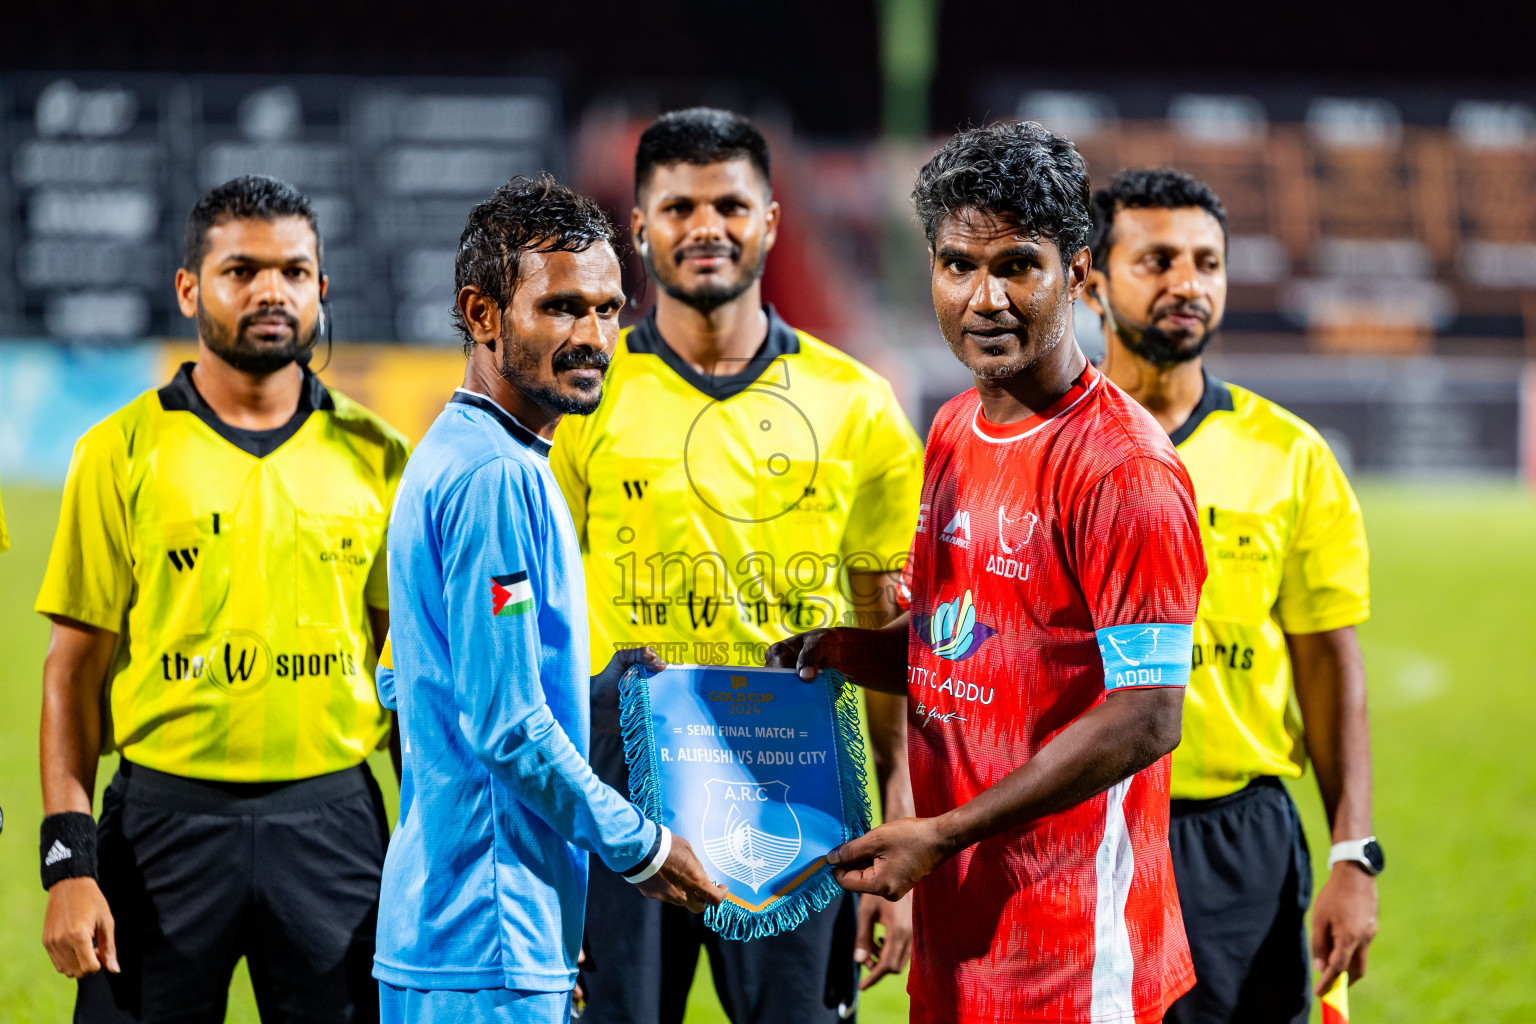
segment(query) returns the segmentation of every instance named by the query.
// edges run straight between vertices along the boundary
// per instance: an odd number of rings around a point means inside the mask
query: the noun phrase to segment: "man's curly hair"
[[[517,285],[521,256],[525,252],[581,252],[603,242],[618,250],[618,236],[613,222],[594,200],[560,184],[546,173],[535,179],[516,175],[471,210],[458,247],[455,263],[455,296],[467,285],[477,285],[504,310],[510,302]],[[473,353],[474,338],[455,301],[452,317],[454,325],[463,338],[466,357]]]
[[[1209,213],[1221,226],[1224,240],[1227,236],[1227,214],[1219,198],[1207,184],[1182,171],[1171,168],[1132,168],[1115,175],[1106,187],[1094,192],[1091,202],[1093,225],[1089,239],[1094,266],[1107,271],[1109,251],[1113,248],[1113,225],[1116,214],[1123,209],[1161,209],[1200,208]]]
[[[1057,245],[1064,268],[1086,243],[1091,225],[1088,175],[1085,163],[1070,140],[1054,134],[1035,122],[1001,122],[984,127],[969,128],[953,136],[919,172],[911,195],[930,246],[934,243],[939,225],[943,218],[973,210],[1013,218],[1029,236],[1049,238]]]

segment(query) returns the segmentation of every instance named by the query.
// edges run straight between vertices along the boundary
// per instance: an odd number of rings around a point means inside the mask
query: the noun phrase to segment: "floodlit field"
[[[1390,859],[1383,890],[1381,935],[1373,951],[1369,978],[1351,993],[1355,1022],[1516,1022],[1536,1017],[1536,760],[1531,739],[1536,708],[1536,501],[1515,486],[1368,484],[1361,487],[1374,558],[1374,619],[1361,630],[1371,679],[1376,757],[1377,827]],[[58,492],[9,486],[3,495],[14,550],[0,557],[0,800],[6,814],[0,861],[0,1021],[67,1021],[74,986],[54,974],[39,943],[44,897],[38,882],[37,830],[40,816],[36,755],[40,678],[47,624],[31,611],[57,512]],[[869,994],[861,1009],[865,1022],[905,1021],[905,992],[889,978]],[[1327,852],[1320,811],[1310,779],[1298,787],[1317,858]],[[702,968],[689,1021],[724,1020],[708,984]],[[231,1000],[230,1021],[257,1020],[243,975]],[[386,783],[393,783],[387,765],[376,765]]]

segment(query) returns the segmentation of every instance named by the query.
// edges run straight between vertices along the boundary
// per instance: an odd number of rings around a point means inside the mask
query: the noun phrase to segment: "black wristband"
[[[79,812],[65,812],[46,816],[43,821],[40,832],[41,879],[45,891],[63,879],[78,877],[97,877],[97,838],[96,823],[92,815]]]
[[[652,865],[661,849],[663,842],[666,837],[666,830],[658,825],[656,835],[652,845],[642,859],[632,867],[619,873],[627,880],[630,876],[639,874]]]

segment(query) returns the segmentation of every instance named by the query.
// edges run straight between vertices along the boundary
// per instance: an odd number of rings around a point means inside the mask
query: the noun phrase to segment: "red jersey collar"
[[[974,433],[983,440],[993,443],[1006,443],[1025,437],[1049,422],[1065,414],[1077,405],[1099,385],[1102,375],[1090,361],[1084,370],[1063,395],[1046,410],[1020,421],[1006,424],[995,424],[985,418],[979,403],[974,413],[972,427]]]

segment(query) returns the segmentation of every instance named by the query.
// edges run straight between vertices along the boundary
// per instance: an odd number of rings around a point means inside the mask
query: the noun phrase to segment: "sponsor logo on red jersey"
[[[974,655],[984,642],[996,633],[996,629],[978,620],[972,593],[968,588],[962,596],[940,604],[931,615],[915,614],[913,620],[919,639],[939,657],[951,661],[963,661]]]
[[[954,515],[941,533],[941,539],[944,543],[967,549],[970,544],[970,518],[968,510],[960,509]]]

